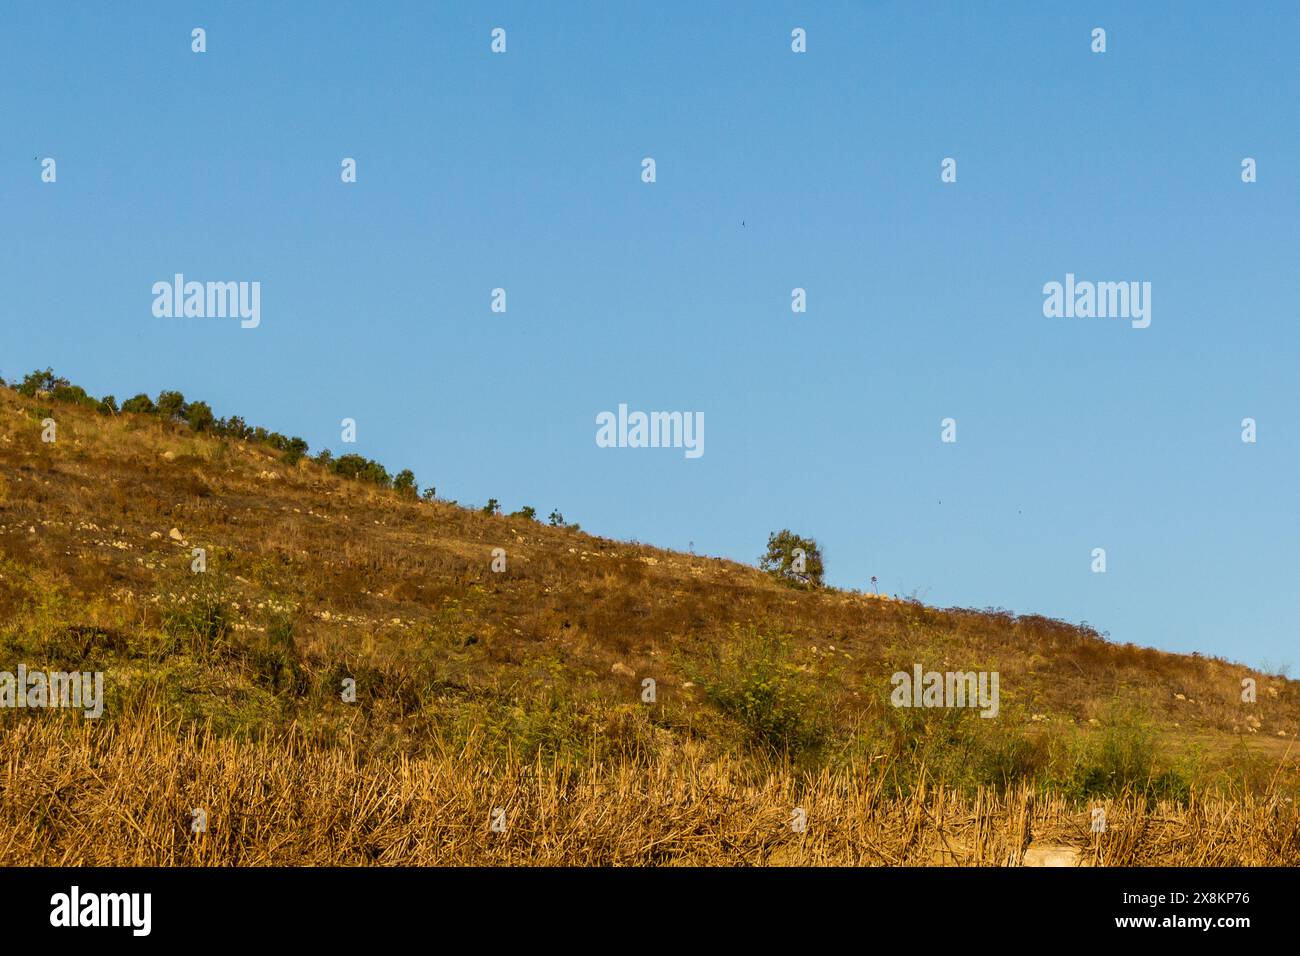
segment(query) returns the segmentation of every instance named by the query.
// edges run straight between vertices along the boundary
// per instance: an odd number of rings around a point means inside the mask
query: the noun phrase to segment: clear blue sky
[[[754,562],[771,530],[789,526],[822,542],[832,584],[913,594],[936,605],[991,606],[1089,622],[1119,640],[1246,661],[1300,662],[1300,438],[1298,14],[1297,3],[695,3],[7,4],[0,25],[0,375],[49,365],[96,394],[176,389],[261,425],[412,470],[447,498],[559,510],[591,532]],[[179,271],[191,279],[261,281],[262,324],[153,318],[151,285]],[[596,448],[594,416],[623,402],[636,409],[704,411],[707,452]],[[1044,317],[1042,286],[1070,272],[1084,279],[1152,282],[1152,324]],[[339,444],[341,418],[358,420],[358,445]],[[358,183],[340,183],[342,157],[358,159]],[[791,314],[790,289],[807,288],[808,313]],[[958,183],[940,183],[940,161],[958,159]],[[940,419],[958,420],[958,442],[940,443]],[[192,27],[207,29],[208,53],[190,52]],[[1258,444],[1239,440],[1245,416],[1258,419]],[[790,52],[793,27],[807,29],[808,53]],[[1255,157],[1259,182],[1242,184],[1240,161]],[[507,29],[507,54],[489,52],[495,26]],[[57,183],[39,181],[43,157],[57,159]],[[1107,574],[1091,573],[1092,548],[1107,549]],[[496,286],[507,288],[508,313],[488,309]],[[1107,29],[1107,53],[1089,51],[1095,26]],[[657,159],[657,183],[640,181],[644,156]]]

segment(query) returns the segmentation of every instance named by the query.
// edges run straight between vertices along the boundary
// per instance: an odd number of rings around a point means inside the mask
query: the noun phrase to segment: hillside
[[[485,769],[572,765],[575,774],[627,773],[627,767],[725,767],[729,779],[769,787],[774,773],[794,782],[843,773],[896,800],[921,799],[938,783],[960,800],[1039,791],[1080,813],[1090,800],[1169,801],[1185,807],[1208,795],[1295,807],[1300,683],[1225,661],[1110,643],[1089,628],[1006,612],[945,609],[839,590],[792,588],[749,565],[610,540],[525,518],[491,515],[334,473],[318,462],[151,414],[117,412],[0,387],[0,671],[16,667],[105,672],[105,717],[0,709],[7,752],[93,764],[111,753],[143,760],[144,740],[160,748],[152,775],[179,759],[168,747],[238,765],[241,747],[264,747],[281,759],[387,768],[470,755]],[[926,669],[999,672],[1001,702],[996,719],[969,710],[892,708],[890,674]],[[48,793],[29,792],[22,802],[11,765],[0,841],[65,806]],[[70,852],[72,837],[56,819],[38,841],[40,858]],[[163,825],[180,846],[190,799],[178,795]],[[128,840],[113,859],[160,859]],[[228,844],[223,861],[247,862],[251,846]],[[1258,681],[1257,702],[1240,700],[1245,677]],[[166,861],[204,862],[172,847]],[[50,417],[57,425],[54,442],[41,440]],[[205,551],[204,572],[194,572],[195,548]],[[643,700],[645,678],[654,680],[654,701]],[[492,570],[497,548],[504,549],[505,570]],[[768,529],[755,528],[756,553]]]

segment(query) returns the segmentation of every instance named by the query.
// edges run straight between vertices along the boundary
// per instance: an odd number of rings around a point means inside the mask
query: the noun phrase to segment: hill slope
[[[0,389],[0,670],[26,666],[105,672],[104,724],[80,729],[81,716],[0,710],[0,731],[12,735],[58,732],[69,747],[111,746],[107,727],[150,728],[151,739],[227,741],[346,749],[353,760],[388,761],[473,753],[486,762],[556,758],[606,768],[683,761],[721,762],[743,777],[822,770],[876,778],[883,794],[915,795],[936,779],[970,796],[984,789],[1044,788],[1065,801],[1132,796],[1185,802],[1197,789],[1279,796],[1295,793],[1294,736],[1300,728],[1300,684],[1223,661],[1108,643],[1090,629],[998,611],[944,610],[851,592],[793,589],[744,564],[613,541],[519,517],[490,516],[340,477],[307,458],[290,465],[267,446],[204,434],[151,414],[116,414]],[[924,670],[998,672],[1001,706],[992,720],[967,710],[890,707],[890,674]],[[1258,682],[1256,703],[1241,702],[1242,678]],[[58,425],[55,442],[41,440],[47,417]],[[203,549],[206,569],[195,573],[195,549]]]

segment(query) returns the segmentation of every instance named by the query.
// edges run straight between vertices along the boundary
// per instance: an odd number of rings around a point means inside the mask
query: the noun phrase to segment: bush
[[[414,474],[410,469],[405,469],[397,474],[393,481],[393,489],[405,496],[415,498],[418,493],[418,488]]]
[[[485,515],[496,515],[500,513],[501,509],[498,500],[494,498],[489,498],[487,504],[481,509],[481,513]]]
[[[998,719],[983,719],[977,710],[967,707],[910,708],[894,706],[886,693],[878,690],[873,722],[869,726],[868,740],[873,754],[887,753],[891,794],[911,793],[923,778],[940,782],[971,795],[982,786],[1000,790],[1016,784],[1041,780],[1051,760],[1050,741],[1046,734],[1026,735],[1022,717],[1005,704]]]
[[[536,509],[530,506],[525,506],[518,511],[511,514],[511,517],[517,517],[529,520],[536,520]]]
[[[184,407],[184,418],[194,431],[199,432],[211,429],[215,422],[215,418],[209,405],[205,402],[195,400]]]
[[[334,473],[349,479],[371,481],[383,487],[388,487],[391,483],[391,479],[387,471],[377,462],[365,458],[356,454],[346,454],[333,461],[331,468]]]
[[[798,535],[786,529],[770,534],[766,553],[758,559],[760,568],[787,584],[802,587],[819,587],[823,585],[824,566],[820,549],[815,540]]]
[[[1135,713],[1114,705],[1104,721],[1102,729],[1089,734],[1078,748],[1070,784],[1083,797],[1112,796],[1131,791],[1152,800],[1164,798],[1185,801],[1190,794],[1190,782],[1176,769],[1159,767],[1157,760],[1157,739],[1154,731]]]
[[[141,393],[125,401],[121,407],[123,412],[142,414],[151,414],[155,412],[156,408],[152,400],[148,395]]]
[[[298,436],[288,440],[282,449],[281,460],[284,464],[291,467],[296,465],[305,455],[308,449],[308,445],[306,441]]]
[[[185,408],[185,400],[183,394],[177,391],[161,391],[156,401],[156,410],[158,414],[168,421],[184,418]]]
[[[43,370],[36,370],[26,375],[17,389],[20,394],[29,397],[33,397],[40,392],[53,392],[57,387],[70,385],[69,381],[55,376],[51,368],[47,368]]]
[[[60,384],[56,385],[50,394],[53,399],[60,402],[75,404],[87,407],[98,407],[100,403],[79,386],[69,384],[63,380],[59,380]]]
[[[720,651],[715,649],[708,669],[691,674],[692,679],[701,686],[709,700],[718,710],[737,722],[743,730],[749,744],[770,754],[794,757],[816,750],[825,742],[826,715],[822,702],[804,674],[791,658],[789,639],[781,635],[763,634],[752,628],[743,631],[736,627],[737,639]]]
[[[215,430],[220,434],[246,442],[252,435],[253,431],[240,416],[231,416],[227,418],[223,418],[216,423]]]

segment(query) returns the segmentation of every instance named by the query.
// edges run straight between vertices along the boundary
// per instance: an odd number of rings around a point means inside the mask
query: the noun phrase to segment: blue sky
[[[169,4],[5,4],[0,32],[0,375],[49,365],[96,394],[176,389],[251,422],[412,470],[450,499],[559,510],[591,532],[754,562],[771,530],[789,527],[821,541],[833,585],[882,588],[940,605],[999,607],[1088,622],[1119,640],[1258,663],[1296,661],[1300,623],[1297,211],[1300,5],[1016,3],[319,4]],[[153,317],[151,285],[179,271],[191,279],[261,281],[262,323]],[[1150,281],[1153,323],[1140,331],[1124,320],[1044,318],[1042,286],[1069,273],[1097,281]],[[703,411],[707,451],[597,448],[595,416],[623,402],[635,409]],[[357,445],[339,443],[341,418],[358,420]],[[357,159],[358,182],[340,182],[341,158]],[[942,158],[957,159],[958,182],[940,183]],[[41,183],[41,158],[56,158],[58,182]],[[1241,442],[1242,418],[1258,420],[1258,443]],[[791,53],[792,28],[806,28],[808,53]],[[792,288],[807,289],[807,313],[790,312]],[[492,28],[507,30],[507,53],[489,51]],[[208,52],[190,52],[193,27],[206,28]],[[494,287],[507,289],[507,313],[489,311]],[[1092,28],[1107,29],[1107,52],[1090,52]],[[957,419],[957,442],[940,442],[942,418]],[[1258,182],[1241,182],[1242,158],[1257,159]],[[1094,547],[1107,549],[1107,573],[1091,572]],[[645,156],[657,160],[657,182],[640,181]]]

